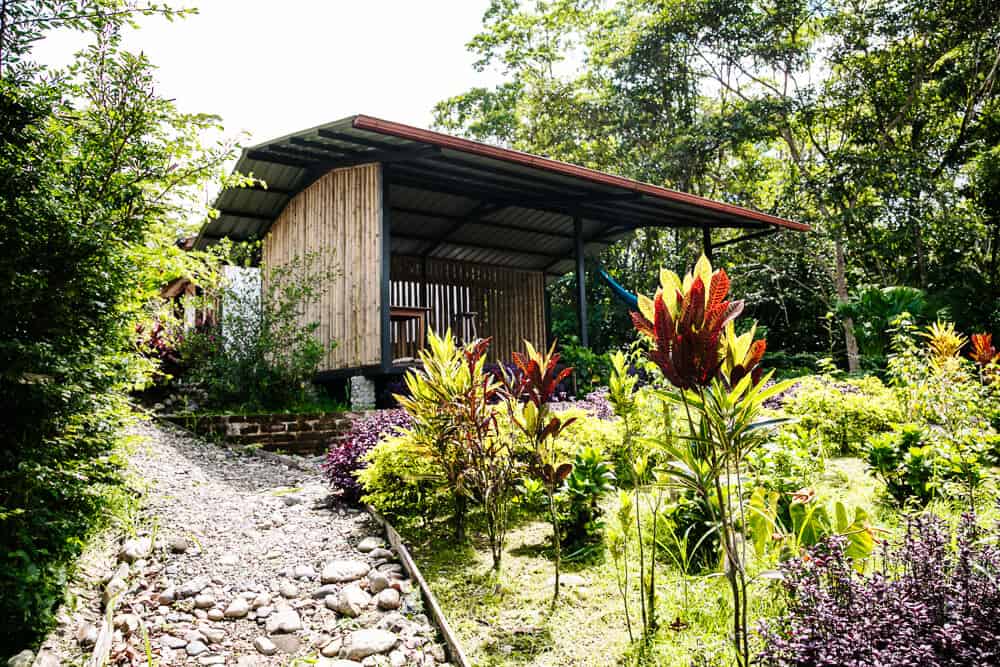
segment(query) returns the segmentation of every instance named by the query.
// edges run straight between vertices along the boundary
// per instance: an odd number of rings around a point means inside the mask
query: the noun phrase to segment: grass
[[[658,568],[657,607],[661,629],[649,646],[629,644],[621,595],[617,587],[614,564],[606,552],[586,563],[564,563],[563,573],[583,577],[585,585],[563,585],[558,605],[551,607],[553,569],[549,545],[550,527],[545,522],[529,521],[511,529],[500,579],[492,574],[488,545],[484,541],[457,547],[441,536],[426,537],[412,547],[416,560],[474,666],[552,666],[661,665],[667,667],[730,664],[732,655],[728,640],[730,624],[727,584],[721,576],[688,576],[685,602],[685,579],[678,569],[665,562]],[[754,616],[771,616],[780,608],[779,595],[773,584],[763,579],[756,589]],[[633,628],[638,624],[638,601],[632,600]],[[683,630],[671,627],[675,619],[683,620]]]
[[[500,578],[493,575],[488,545],[484,539],[457,547],[446,538],[445,531],[434,526],[404,531],[416,560],[474,666],[558,667],[566,666],[649,665],[672,667],[731,664],[729,592],[724,577],[710,574],[688,577],[685,600],[685,576],[664,556],[658,571],[658,612],[661,628],[650,645],[628,642],[622,598],[616,584],[615,567],[606,550],[586,563],[564,563],[564,574],[580,575],[586,584],[563,587],[559,604],[551,606],[553,568],[549,544],[550,526],[542,521],[528,520],[511,527]],[[814,485],[820,497],[873,511],[873,521],[892,531],[900,525],[900,510],[882,504],[880,483],[870,475],[863,460],[853,457],[832,457]],[[784,602],[775,580],[761,577],[754,583],[752,618],[761,619],[778,615]],[[638,634],[638,601],[632,599],[633,627]],[[616,500],[607,500],[605,517],[613,516]],[[673,629],[672,622],[679,618],[686,624],[682,629]]]

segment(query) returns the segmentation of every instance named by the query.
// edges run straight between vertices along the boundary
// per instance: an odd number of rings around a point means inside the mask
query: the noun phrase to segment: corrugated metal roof
[[[390,190],[391,251],[565,273],[573,268],[574,217],[581,217],[586,251],[591,254],[643,226],[809,230],[807,225],[561,162],[365,116],[353,116],[265,142],[244,150],[234,170],[263,180],[267,186],[224,190],[214,202],[221,216],[205,223],[195,245],[200,248],[224,236],[240,240],[262,237],[292,197],[333,168],[373,162],[385,163]]]

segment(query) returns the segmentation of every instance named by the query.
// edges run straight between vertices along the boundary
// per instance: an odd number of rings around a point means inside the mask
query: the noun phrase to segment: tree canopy
[[[720,259],[740,266],[741,290],[760,293],[756,312],[778,348],[820,350],[829,342],[822,315],[849,301],[866,285],[907,285],[927,291],[932,301],[961,323],[996,329],[1000,322],[998,302],[997,146],[1000,141],[1000,11],[990,0],[625,0],[613,4],[592,0],[555,0],[530,3],[494,0],[484,17],[483,30],[468,43],[479,68],[498,68],[506,80],[493,88],[475,88],[440,102],[435,119],[440,128],[809,222],[817,232],[806,239],[790,235],[725,248]],[[647,230],[603,257],[612,274],[641,291],[652,266],[691,262],[695,238],[684,233]],[[621,310],[598,296],[598,343],[613,344],[626,328]],[[852,315],[840,308],[844,335],[836,350],[856,368],[857,352]]]

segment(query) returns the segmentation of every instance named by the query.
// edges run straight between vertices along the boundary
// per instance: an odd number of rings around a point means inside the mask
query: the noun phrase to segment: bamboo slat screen
[[[547,339],[544,307],[545,291],[544,276],[542,272],[511,269],[497,266],[428,258],[424,269],[421,257],[393,256],[391,266],[391,306],[428,306],[428,329],[441,333],[449,327],[456,329],[455,313],[474,311],[478,337],[493,337],[490,353],[490,361],[510,360],[513,351],[522,351],[524,339],[537,346],[543,346]],[[426,269],[426,287],[422,284],[424,279]]]
[[[310,305],[299,319],[303,325],[318,321],[317,337],[328,351],[320,370],[335,370],[375,365],[381,362],[380,337],[381,323],[380,302],[381,250],[381,169],[378,163],[330,171],[292,199],[272,226],[263,243],[264,266],[278,266],[315,252],[320,261],[316,269],[334,269],[337,273],[318,302]],[[328,350],[335,341],[336,348]]]

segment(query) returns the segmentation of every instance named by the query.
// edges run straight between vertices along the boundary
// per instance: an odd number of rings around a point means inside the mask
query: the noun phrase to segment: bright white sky
[[[222,117],[229,137],[247,130],[255,143],[360,112],[425,128],[430,125],[434,103],[478,85],[492,85],[500,80],[497,74],[476,73],[465,45],[478,31],[489,0],[194,0],[200,14],[172,24],[160,18],[146,20],[142,29],[129,34],[125,45],[131,50],[143,50],[158,67],[162,95],[173,98],[183,111],[213,113]],[[57,33],[36,45],[34,57],[50,65],[66,64],[81,42],[77,36]]]

